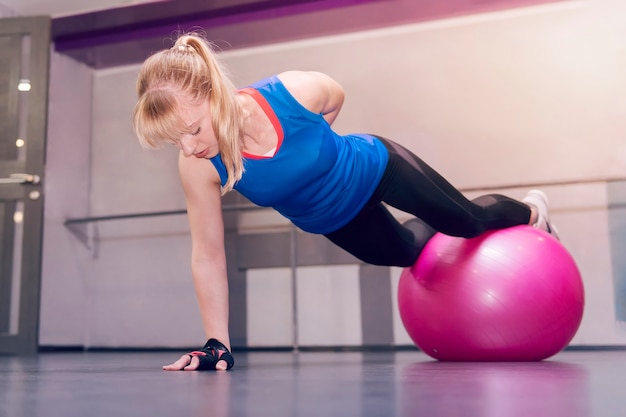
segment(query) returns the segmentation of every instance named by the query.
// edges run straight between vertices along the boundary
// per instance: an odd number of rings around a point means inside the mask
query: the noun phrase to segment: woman
[[[488,195],[470,201],[410,151],[387,139],[366,134],[339,136],[330,127],[340,111],[344,98],[343,88],[327,75],[316,72],[287,71],[237,91],[221,68],[209,43],[200,36],[189,34],[179,37],[172,48],[159,52],[147,59],[141,69],[137,83],[138,97],[134,115],[134,124],[138,138],[145,147],[156,148],[167,142],[180,148],[179,171],[185,195],[192,236],[192,273],[206,334],[209,340],[202,350],[185,355],[163,369],[170,370],[229,369],[234,363],[230,350],[228,328],[228,296],[221,202],[222,194],[235,189],[258,205],[273,207],[305,231],[323,235],[361,260],[371,264],[406,267],[414,263],[423,247],[436,231],[466,238],[474,237],[487,230],[529,224],[555,234],[549,222],[546,197],[542,192],[533,189],[522,203],[501,195]],[[417,217],[401,225],[383,206],[383,202]]]

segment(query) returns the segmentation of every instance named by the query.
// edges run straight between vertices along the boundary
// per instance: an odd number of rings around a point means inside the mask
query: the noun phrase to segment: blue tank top
[[[251,95],[259,103],[274,126],[278,135],[278,146],[273,156],[266,157],[244,154],[244,175],[233,187],[251,201],[259,206],[272,207],[304,231],[320,234],[326,234],[337,230],[353,219],[369,200],[380,181],[388,161],[388,153],[382,142],[370,135],[360,134],[341,136],[334,132],[321,114],[313,113],[301,105],[288,91],[276,75],[258,82],[240,91]],[[227,178],[225,167],[219,154],[210,160],[216,168],[224,185]]]

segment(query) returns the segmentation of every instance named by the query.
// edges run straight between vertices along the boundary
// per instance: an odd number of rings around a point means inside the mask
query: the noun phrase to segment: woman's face
[[[182,105],[182,118],[190,129],[191,133],[185,134],[177,140],[175,144],[183,153],[185,157],[209,158],[216,156],[219,152],[219,146],[212,126],[209,101],[205,100],[203,103],[194,105],[186,104]]]

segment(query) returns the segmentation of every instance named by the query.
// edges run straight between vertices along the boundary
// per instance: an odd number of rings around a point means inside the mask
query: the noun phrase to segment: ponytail
[[[244,172],[241,150],[243,135],[243,119],[241,109],[236,97],[236,88],[216,58],[216,54],[207,40],[194,33],[179,37],[172,48],[156,53],[146,60],[140,71],[137,83],[138,100],[134,114],[134,126],[138,137],[143,146],[156,149],[163,142],[172,142],[185,133],[190,133],[180,115],[180,100],[188,100],[193,105],[208,99],[211,111],[212,125],[218,142],[221,158],[225,166],[228,178],[222,189],[223,194],[231,190]]]

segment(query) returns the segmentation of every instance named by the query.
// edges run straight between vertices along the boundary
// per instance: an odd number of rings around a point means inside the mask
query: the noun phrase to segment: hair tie
[[[191,52],[192,50],[192,48],[187,44],[180,44],[172,47],[172,49],[175,49],[180,52]]]

